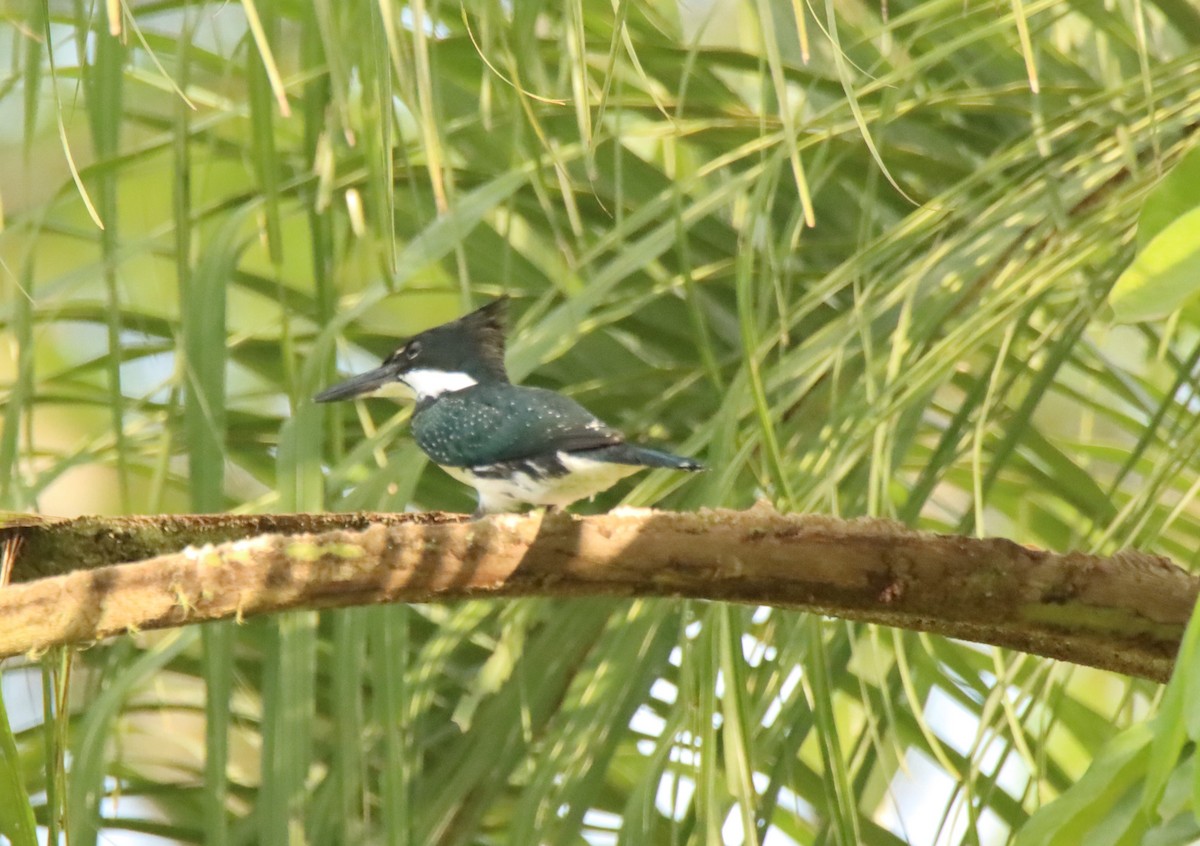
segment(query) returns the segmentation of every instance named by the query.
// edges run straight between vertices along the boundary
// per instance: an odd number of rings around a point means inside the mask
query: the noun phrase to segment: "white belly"
[[[540,477],[532,473],[519,472],[507,478],[492,478],[478,475],[469,468],[442,467],[453,477],[475,488],[478,494],[480,511],[487,513],[507,512],[515,510],[522,504],[554,506],[563,507],[581,499],[589,498],[611,486],[621,479],[644,468],[639,466],[602,462],[560,452],[557,457],[569,472],[559,477]]]

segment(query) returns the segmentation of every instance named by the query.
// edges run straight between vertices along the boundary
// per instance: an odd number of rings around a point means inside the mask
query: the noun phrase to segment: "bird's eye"
[[[421,353],[421,346],[419,342],[414,341],[406,345],[403,352],[405,357],[410,361],[416,358]]]

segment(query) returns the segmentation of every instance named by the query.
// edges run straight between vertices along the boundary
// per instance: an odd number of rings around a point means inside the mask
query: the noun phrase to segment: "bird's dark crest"
[[[460,318],[449,326],[460,327],[477,345],[477,354],[481,362],[491,376],[505,382],[509,382],[505,364],[506,341],[505,337],[507,313],[509,299],[508,295],[503,295],[482,307]]]

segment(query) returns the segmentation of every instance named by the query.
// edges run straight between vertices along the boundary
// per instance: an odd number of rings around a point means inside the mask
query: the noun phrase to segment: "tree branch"
[[[686,514],[629,509],[592,517],[503,515],[468,523],[456,514],[376,515],[177,516],[12,523],[0,529],[0,541],[19,546],[12,584],[0,590],[0,657],[34,651],[58,644],[86,642],[126,632],[303,608],[517,596],[677,596],[787,607],[988,643],[1161,681],[1169,676],[1183,631],[1200,589],[1200,580],[1163,558],[1127,551],[1108,558],[1075,553],[1058,554],[1031,549],[1003,539],[975,539],[916,532],[891,522],[780,514],[762,506],[746,512],[717,510]],[[133,563],[111,563],[199,543],[212,542]],[[90,568],[38,579],[56,563]]]

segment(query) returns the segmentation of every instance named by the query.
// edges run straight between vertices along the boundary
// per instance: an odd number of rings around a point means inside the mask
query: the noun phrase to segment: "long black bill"
[[[395,381],[398,371],[395,365],[386,365],[351,378],[327,389],[314,396],[314,401],[322,403],[348,399],[372,393],[385,385]]]

